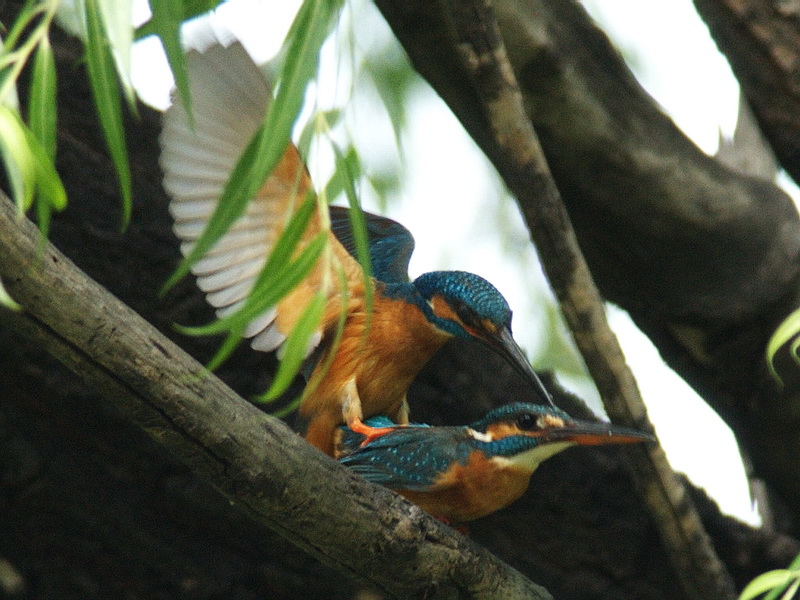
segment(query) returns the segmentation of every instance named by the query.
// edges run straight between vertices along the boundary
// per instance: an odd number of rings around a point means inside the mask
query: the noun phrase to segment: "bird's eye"
[[[463,302],[458,302],[453,308],[455,313],[464,324],[470,326],[474,326],[479,320],[477,313],[469,306]]]
[[[524,413],[518,417],[516,423],[520,430],[527,431],[534,430],[538,428],[538,423],[536,418],[532,414],[528,413]]]

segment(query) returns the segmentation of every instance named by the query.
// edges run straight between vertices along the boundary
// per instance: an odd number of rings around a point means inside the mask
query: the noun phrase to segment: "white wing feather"
[[[225,46],[217,42],[200,52],[191,50],[187,56],[194,123],[193,127],[181,102],[177,99],[165,113],[160,141],[162,150],[160,162],[164,175],[163,186],[171,197],[169,209],[175,221],[174,230],[182,242],[181,251],[187,255],[204,229],[239,158],[263,119],[271,93],[264,76],[238,41]],[[199,286],[206,293],[208,302],[216,308],[219,316],[230,314],[242,306],[268,256],[274,236],[284,216],[263,201],[250,203],[244,213],[203,259],[192,267]],[[275,325],[276,310],[272,309],[252,320],[244,335],[252,338],[252,346],[258,350],[271,351],[279,347],[286,338]]]

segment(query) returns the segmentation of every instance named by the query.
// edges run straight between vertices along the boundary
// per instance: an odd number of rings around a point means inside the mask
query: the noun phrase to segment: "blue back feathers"
[[[465,464],[472,449],[465,427],[431,427],[421,424],[411,424],[372,440],[366,447],[358,448],[364,437],[342,426],[344,451],[352,452],[338,459],[341,463],[369,481],[394,489],[424,491],[433,486],[438,476],[444,472],[455,462]],[[374,428],[394,425],[387,417],[370,418],[365,423]]]
[[[499,328],[510,327],[512,314],[510,307],[500,292],[490,283],[481,277],[472,273],[460,271],[437,271],[424,274],[416,279],[413,284],[424,300],[428,301],[440,294],[463,322],[468,325],[488,320]],[[453,322],[438,318],[430,312],[427,317],[444,331],[460,337],[470,337],[466,332]]]
[[[364,212],[365,223],[373,275],[377,280],[386,283],[408,283],[408,265],[415,245],[412,234],[402,225],[388,218]],[[332,206],[328,208],[331,220],[331,230],[350,255],[358,259],[350,216],[350,209]]]

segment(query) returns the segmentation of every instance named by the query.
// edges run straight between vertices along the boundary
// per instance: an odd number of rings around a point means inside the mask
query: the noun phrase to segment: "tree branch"
[[[707,24],[721,52],[726,56],[761,127],[782,165],[796,181],[800,181],[800,71],[800,25],[796,4],[770,2],[763,0],[732,1],[728,0],[695,0],[695,6]]]
[[[394,597],[491,598],[550,598],[550,594],[484,550],[389,491],[364,482],[304,442],[278,420],[267,416],[242,399],[156,330],[79,271],[65,256],[49,244],[44,249],[36,227],[20,216],[7,198],[0,200],[0,274],[11,295],[26,308],[24,313],[1,312],[17,329],[41,342],[50,352],[105,393],[111,403],[258,522],[269,527],[324,562],[370,583]]]
[[[490,4],[481,0],[470,2],[444,1],[441,14],[425,21],[440,27],[448,47],[455,48],[459,78],[472,84],[466,93],[478,102],[470,103],[470,115],[475,121],[464,121],[468,129],[476,128],[481,132],[476,137],[519,203],[549,279],[571,331],[605,402],[611,420],[630,426],[652,431],[637,387],[619,346],[605,319],[604,307],[581,251],[535,132],[532,128]],[[631,448],[626,451],[639,488],[653,516],[688,597],[715,599],[735,596],[732,581],[716,555],[681,481],[672,471],[661,448]],[[418,27],[407,27],[402,19],[418,10],[381,3],[384,11],[421,73],[426,76],[428,49],[408,37],[421,36]]]

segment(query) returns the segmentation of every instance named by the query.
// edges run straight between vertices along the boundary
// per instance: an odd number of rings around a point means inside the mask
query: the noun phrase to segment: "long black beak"
[[[544,429],[537,433],[537,437],[547,442],[569,441],[579,445],[596,445],[619,444],[646,442],[653,442],[657,439],[652,435],[629,428],[601,422],[597,423],[584,421],[567,422],[563,427],[552,427]]]
[[[552,397],[535,371],[519,346],[512,336],[509,328],[504,327],[494,336],[482,340],[493,348],[502,356],[507,359],[514,368],[533,385],[541,399],[552,407],[555,407]]]

